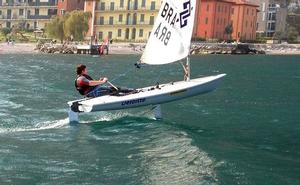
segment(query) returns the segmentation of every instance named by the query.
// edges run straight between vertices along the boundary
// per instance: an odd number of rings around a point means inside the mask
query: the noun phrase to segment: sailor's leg
[[[79,122],[79,113],[77,112],[72,111],[72,109],[70,108],[68,113],[69,119],[69,121],[70,123],[75,122]]]
[[[154,116],[156,120],[161,120],[162,119],[162,115],[161,106],[160,104],[156,105],[155,106],[155,107],[153,111],[154,111]]]

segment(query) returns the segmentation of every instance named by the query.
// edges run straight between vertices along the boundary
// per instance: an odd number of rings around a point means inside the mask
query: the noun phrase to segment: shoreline
[[[255,49],[259,49],[265,51],[267,56],[268,55],[300,55],[300,44],[248,44],[254,46]],[[0,43],[0,55],[3,54],[39,54],[39,53],[43,54],[43,53],[37,50],[35,50],[37,44],[35,43],[13,43],[15,44]],[[124,54],[122,55],[138,54],[138,55],[142,54],[145,46],[145,43],[114,43],[109,45],[109,54]],[[219,44],[217,44],[205,43],[202,45],[209,46],[215,46]],[[198,53],[200,54],[195,54],[198,55],[212,55],[209,53]]]

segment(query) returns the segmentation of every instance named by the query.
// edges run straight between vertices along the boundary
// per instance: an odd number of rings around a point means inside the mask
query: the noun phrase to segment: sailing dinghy
[[[106,95],[94,98],[86,98],[68,102],[70,107],[69,116],[70,121],[78,121],[78,112],[89,112],[115,110],[131,108],[150,105],[154,105],[156,107],[154,111],[156,118],[161,118],[160,104],[161,104],[189,97],[206,93],[216,89],[220,80],[227,74],[222,74],[193,79],[190,79],[190,63],[189,59],[192,31],[193,31],[194,19],[196,8],[196,0],[163,0],[161,7],[145,49],[140,60],[136,65],[138,67],[145,64],[152,65],[159,65],[171,63],[179,61],[186,60],[185,64],[181,63],[184,69],[184,81],[173,82],[137,89],[130,93],[116,94]]]

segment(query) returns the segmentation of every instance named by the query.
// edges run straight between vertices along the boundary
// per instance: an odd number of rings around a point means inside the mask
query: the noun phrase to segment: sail
[[[141,63],[156,65],[171,63],[183,59],[189,55],[190,46],[194,23],[194,19],[196,8],[196,0],[164,0],[161,5],[161,7],[157,17],[153,28],[148,41],[144,52],[141,58]]]

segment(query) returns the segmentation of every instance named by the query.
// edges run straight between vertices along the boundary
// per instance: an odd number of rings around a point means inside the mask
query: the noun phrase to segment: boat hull
[[[131,94],[124,96],[112,96],[108,95],[90,99],[85,99],[73,101],[68,103],[71,107],[75,102],[79,112],[91,112],[100,111],[115,110],[133,108],[142,106],[153,105],[161,104],[186,98],[206,93],[212,91],[216,89],[220,80],[226,75],[221,73],[220,75],[204,77],[190,80],[191,81],[186,81],[174,82],[166,84],[162,84],[158,86],[154,86],[138,89],[138,93]]]

